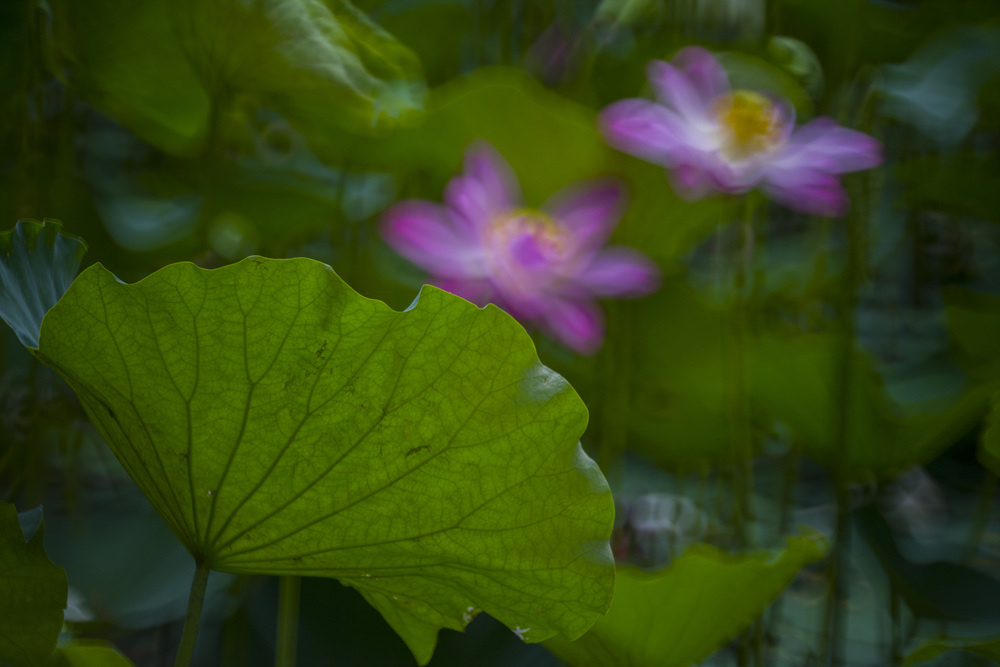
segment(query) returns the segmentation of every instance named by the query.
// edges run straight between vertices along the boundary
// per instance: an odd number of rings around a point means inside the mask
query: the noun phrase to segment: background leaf
[[[50,561],[45,553],[43,542],[44,526],[40,526],[30,541],[26,541],[22,532],[15,507],[6,503],[0,503],[0,663],[11,663],[20,667],[43,665],[55,648],[61,626],[68,593],[68,586],[65,572]]]
[[[1000,400],[994,400],[983,431],[981,437],[979,455],[980,461],[996,475],[1000,475]]]
[[[377,169],[405,169],[430,185],[423,191],[408,194],[438,200],[445,184],[460,168],[463,152],[473,141],[485,139],[497,148],[518,176],[528,206],[538,206],[562,188],[586,179],[614,175],[629,185],[631,198],[615,239],[639,247],[660,262],[674,262],[720,221],[723,204],[718,198],[696,203],[682,202],[672,191],[662,168],[616,152],[606,145],[597,129],[596,111],[545,88],[525,72],[506,68],[482,68],[442,85],[431,92],[425,117],[420,126],[404,128],[383,139],[356,141],[347,161]]]
[[[37,347],[41,322],[45,314],[59,299],[75,278],[87,246],[81,239],[62,232],[60,221],[47,219],[42,222],[27,219],[18,221],[14,228],[0,234],[0,317],[14,330],[22,344],[29,347]]]
[[[68,646],[57,648],[53,661],[46,667],[134,667],[135,664],[110,645],[102,642],[86,642],[78,641]]]
[[[613,582],[609,538],[614,508],[605,479],[577,443],[586,423],[586,410],[567,382],[540,364],[524,330],[496,307],[480,308],[442,291],[426,287],[412,307],[400,313],[353,293],[328,267],[312,260],[249,260],[210,272],[188,264],[171,265],[130,287],[97,265],[85,271],[45,319],[39,356],[65,377],[123,465],[195,558],[226,572],[331,576],[359,589],[407,642],[421,663],[430,659],[438,627],[460,629],[481,609],[537,642],[559,632],[573,638],[583,633],[609,605]]]
[[[825,549],[814,538],[799,537],[789,539],[787,550],[776,560],[766,556],[735,556],[706,545],[695,545],[662,572],[649,573],[635,567],[623,567],[618,570],[615,599],[607,615],[580,639],[572,642],[560,637],[545,641],[545,646],[574,667],[686,667],[699,663],[748,626],[780,593],[803,566],[822,557]]]
[[[89,101],[127,126],[146,141],[171,154],[195,154],[203,149],[210,133],[227,129],[246,109],[261,106],[279,111],[310,136],[341,128],[369,131],[377,125],[396,121],[422,104],[419,65],[412,54],[345,0],[255,0],[251,2],[154,0],[125,6],[109,0],[56,3],[63,54],[74,83]]]
[[[983,639],[939,637],[926,643],[905,657],[904,665],[913,665],[923,663],[949,651],[964,651],[985,657],[996,663],[1000,663],[1000,639]]]
[[[871,474],[887,479],[912,466],[926,463],[972,428],[983,413],[988,391],[983,385],[967,382],[955,393],[916,406],[903,404],[890,396],[871,356],[859,348],[849,349],[841,333],[807,334],[775,331],[756,338],[750,370],[751,396],[765,412],[789,425],[795,435],[794,444],[804,454],[855,479],[865,479]],[[849,353],[851,361],[850,384],[845,393],[841,388],[844,378],[843,363]]]

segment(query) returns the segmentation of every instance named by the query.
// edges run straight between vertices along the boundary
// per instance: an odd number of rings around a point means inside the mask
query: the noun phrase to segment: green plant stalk
[[[848,583],[843,575],[849,549],[849,497],[846,483],[838,473],[836,483],[837,498],[836,509],[837,515],[835,527],[833,552],[830,557],[828,569],[828,594],[824,617],[823,649],[821,655],[825,656],[825,664],[832,665],[841,664],[839,649],[845,634],[846,620],[845,605],[848,589]]]
[[[292,667],[296,666],[298,637],[298,624],[300,603],[301,579],[297,576],[280,576],[279,584],[278,616],[276,638],[276,654],[275,663],[276,667]]]
[[[622,471],[621,461],[628,444],[628,419],[630,398],[631,370],[630,352],[632,348],[633,324],[633,309],[623,304],[612,302],[607,304],[605,313],[606,329],[605,345],[598,358],[598,371],[603,389],[601,397],[599,435],[597,463],[608,479],[616,480]],[[633,226],[627,216],[618,229],[620,238],[627,243],[633,239]]]
[[[997,474],[990,470],[986,470],[980,488],[979,500],[973,525],[970,531],[963,556],[965,562],[971,561],[976,555],[988,522],[998,482]]]
[[[779,504],[779,514],[777,530],[777,538],[782,540],[789,531],[793,507],[795,503],[799,474],[800,457],[793,450],[789,450],[782,458],[782,477]],[[784,600],[784,596],[780,596],[774,602],[765,616],[761,636],[766,637],[771,634],[772,629],[781,616],[781,610]],[[756,664],[763,665],[762,658]]]
[[[737,413],[736,455],[737,469],[736,476],[739,481],[737,499],[740,506],[741,542],[744,547],[756,547],[759,537],[752,528],[757,517],[754,506],[755,483],[754,470],[754,441],[747,385],[747,364],[746,341],[750,327],[747,302],[753,299],[761,283],[754,271],[754,260],[756,249],[756,212],[758,204],[756,193],[750,193],[743,199],[741,224],[742,239],[741,256],[738,262],[734,283],[736,303],[736,330],[735,334],[736,366],[739,375],[736,389]],[[762,665],[763,631],[763,619],[758,617],[743,635],[742,647],[747,650],[739,658],[756,666]]]
[[[181,639],[174,665],[176,667],[187,667],[190,663],[194,651],[210,569],[207,564],[199,560],[196,564],[196,568],[192,583]]]
[[[607,304],[606,317],[607,335],[605,347],[599,358],[599,371],[603,386],[600,414],[600,437],[597,454],[597,463],[606,476],[611,479],[621,472],[619,465],[628,443],[629,377],[628,342],[625,338],[630,335],[631,327],[624,323],[620,304]]]
[[[837,423],[837,443],[841,455],[832,474],[836,497],[836,524],[829,570],[829,594],[824,619],[821,655],[825,655],[829,664],[838,664],[839,645],[843,638],[846,619],[843,603],[847,586],[842,576],[848,548],[850,505],[849,501],[848,474],[845,463],[852,460],[851,419],[851,397],[855,374],[854,363],[855,341],[855,308],[858,289],[864,277],[866,261],[866,241],[863,215],[865,199],[859,192],[854,192],[852,198],[856,204],[846,219],[848,238],[848,262],[845,278],[845,286],[840,309],[844,324],[844,332],[840,366],[842,370],[838,385],[840,418]]]
[[[753,497],[754,493],[753,436],[750,426],[750,412],[747,395],[745,339],[749,328],[746,304],[748,280],[752,280],[752,268],[754,245],[754,217],[757,200],[752,193],[741,202],[742,214],[740,221],[742,236],[742,245],[738,248],[741,255],[734,273],[734,307],[735,321],[733,363],[737,376],[733,388],[734,394],[733,403],[736,407],[733,422],[734,426],[733,439],[735,468],[733,477],[736,508],[736,525],[741,547],[753,547],[756,541],[747,522],[754,520]]]
[[[891,627],[890,646],[891,665],[901,665],[903,660],[902,649],[902,630],[901,626],[902,622],[900,611],[899,598],[894,585],[890,581],[889,588],[890,618]]]

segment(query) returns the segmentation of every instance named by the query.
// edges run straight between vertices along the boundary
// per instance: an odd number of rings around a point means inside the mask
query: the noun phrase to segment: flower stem
[[[900,612],[899,597],[895,587],[890,581],[889,588],[890,618],[890,653],[892,665],[901,665],[903,660],[902,651],[902,620]]]
[[[279,580],[279,592],[276,652],[275,667],[294,667],[296,663],[301,580],[299,576],[281,576]]]
[[[998,475],[991,470],[987,470],[981,483],[979,500],[973,524],[969,534],[963,558],[965,562],[971,561],[977,553],[988,522],[992,504],[998,484]]]
[[[599,358],[599,370],[604,388],[600,416],[600,437],[597,454],[597,463],[608,479],[615,479],[621,472],[621,459],[627,446],[628,438],[629,382],[629,362],[628,351],[630,347],[629,337],[632,329],[620,304],[608,303],[606,312],[607,342]]]
[[[195,572],[191,587],[188,605],[185,617],[185,621],[174,667],[187,667],[191,661],[195,646],[210,569],[205,562],[197,561]]]
[[[836,497],[836,520],[833,547],[828,568],[829,589],[822,638],[822,648],[828,664],[839,664],[840,644],[845,638],[846,615],[844,606],[848,585],[844,577],[844,569],[849,551],[849,516],[850,512],[849,479],[855,446],[852,433],[852,396],[857,373],[855,361],[856,351],[855,333],[856,323],[855,310],[858,291],[865,277],[867,239],[865,233],[864,197],[855,196],[856,207],[846,216],[848,254],[844,288],[839,306],[844,325],[840,353],[840,376],[837,383],[839,416],[836,429],[837,458],[831,475]]]
[[[836,485],[836,519],[832,553],[828,565],[828,594],[824,617],[822,650],[820,654],[827,665],[841,665],[841,644],[845,636],[846,619],[845,606],[847,595],[848,583],[844,575],[849,551],[849,496],[846,482],[837,474]]]
[[[735,467],[733,477],[737,512],[735,519],[741,548],[754,546],[756,541],[750,524],[755,520],[753,501],[755,491],[753,434],[750,426],[751,418],[747,386],[747,370],[748,360],[746,344],[750,329],[747,304],[748,294],[746,287],[753,272],[754,224],[755,200],[751,194],[741,202],[740,229],[743,243],[738,246],[739,256],[734,274],[734,296],[733,367],[737,375],[733,384],[735,413],[732,422],[734,426],[733,439]]]

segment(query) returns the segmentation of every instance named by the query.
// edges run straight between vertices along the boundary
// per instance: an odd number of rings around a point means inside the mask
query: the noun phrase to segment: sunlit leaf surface
[[[19,221],[13,229],[0,233],[0,317],[14,330],[23,345],[37,348],[41,322],[45,314],[58,300],[76,277],[80,262],[87,248],[85,243],[77,237],[62,233],[60,221],[48,219],[42,222],[28,219]]]
[[[68,586],[65,572],[50,561],[46,555],[43,544],[43,527],[39,527],[30,540],[26,541],[14,506],[0,502],[0,664],[12,664],[25,667],[44,664],[55,647],[63,620],[63,611],[66,605]]]
[[[614,602],[607,615],[580,639],[572,642],[560,637],[547,641],[544,645],[574,667],[686,667],[699,663],[748,626],[779,594],[803,566],[822,557],[825,549],[813,538],[790,538],[787,550],[777,559],[764,556],[734,556],[706,545],[695,545],[663,572],[653,573],[630,567],[619,569]]]
[[[614,506],[604,478],[577,444],[588,417],[581,401],[563,379],[540,364],[525,330],[497,308],[482,309],[438,289],[426,288],[408,311],[396,312],[351,290],[327,266],[311,260],[265,260],[257,257],[211,272],[186,263],[168,266],[135,285],[124,285],[99,265],[85,271],[44,321],[39,356],[66,378],[126,469],[191,553],[213,569],[229,572],[331,576],[359,589],[405,639],[421,663],[429,659],[439,627],[459,629],[483,609],[532,642],[559,633],[576,638],[608,607],[614,582],[608,542]]]
[[[58,648],[51,663],[51,667],[134,667],[133,663],[113,647],[104,643],[92,643],[76,642],[68,646]]]

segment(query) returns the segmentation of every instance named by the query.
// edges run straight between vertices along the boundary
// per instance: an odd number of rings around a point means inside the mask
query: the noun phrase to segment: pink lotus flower
[[[726,73],[712,54],[702,48],[690,47],[678,53],[672,64],[653,60],[646,73],[658,100],[627,99],[612,104],[601,113],[600,124],[607,141],[618,149],[670,169],[674,189],[686,199],[699,199],[714,191],[739,195],[758,187],[771,198],[797,211],[826,216],[842,216],[848,208],[848,198],[838,180],[838,174],[874,167],[882,162],[881,145],[868,135],[839,126],[830,118],[819,118],[796,129],[793,107],[785,100],[746,90],[731,90]]]
[[[586,355],[597,351],[604,337],[602,313],[593,300],[600,297],[635,297],[651,293],[659,283],[659,271],[653,262],[632,248],[602,247],[623,213],[623,192],[617,185],[600,181],[563,190],[548,201],[539,211],[522,207],[519,186],[507,163],[487,144],[477,144],[466,151],[463,174],[451,180],[444,193],[444,206],[420,200],[402,201],[387,212],[381,233],[393,249],[431,274],[432,283],[481,306],[492,301],[526,324],[530,322],[571,348]]]

